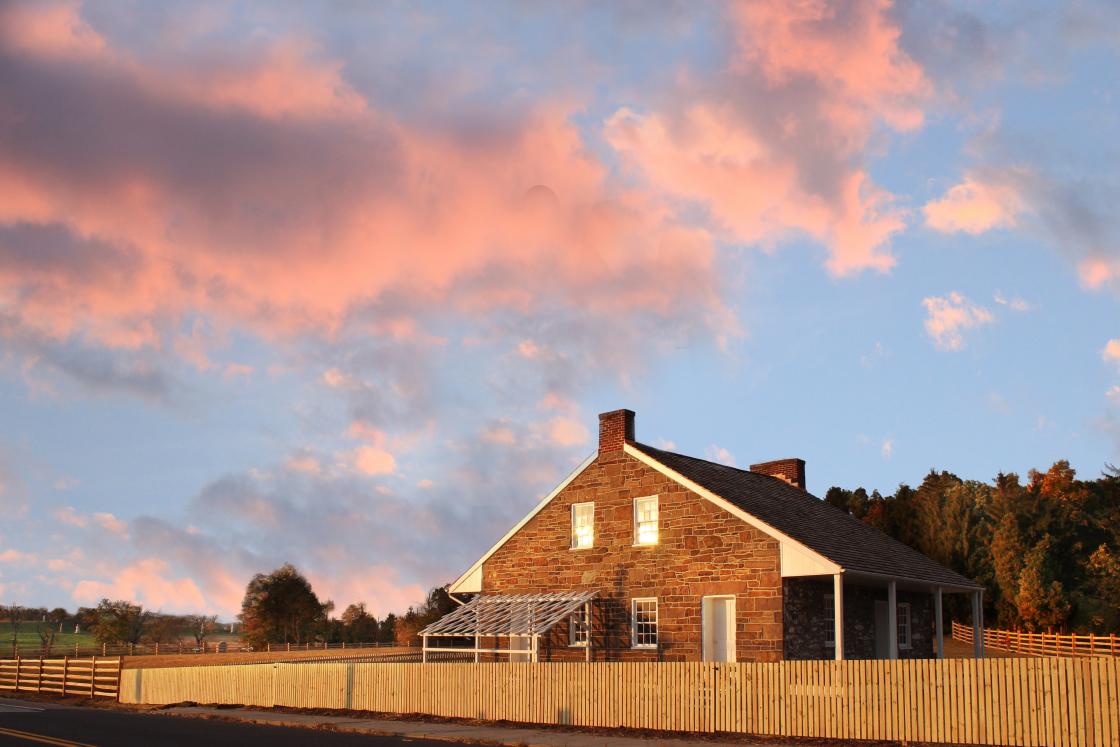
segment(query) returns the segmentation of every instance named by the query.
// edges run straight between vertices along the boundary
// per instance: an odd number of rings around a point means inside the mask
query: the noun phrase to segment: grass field
[[[62,633],[56,633],[53,643],[54,646],[67,646],[72,647],[76,644],[83,647],[96,645],[97,641],[93,635],[85,632],[76,635],[72,632]],[[35,623],[23,623],[18,634],[18,643],[21,648],[33,647],[41,645],[41,640],[36,632]],[[0,625],[0,651],[4,647],[11,647],[12,633],[10,627],[5,623]]]

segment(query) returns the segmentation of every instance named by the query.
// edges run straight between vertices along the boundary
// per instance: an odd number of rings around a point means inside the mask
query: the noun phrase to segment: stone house
[[[766,462],[744,470],[666,451],[635,441],[633,411],[619,410],[600,415],[599,448],[448,588],[463,605],[422,631],[427,660],[449,651],[472,652],[476,660],[546,661],[575,660],[616,661],[775,661],[785,659],[933,657],[942,653],[941,594],[972,593],[975,624],[979,630],[982,587],[806,492],[805,464],[800,458]]]

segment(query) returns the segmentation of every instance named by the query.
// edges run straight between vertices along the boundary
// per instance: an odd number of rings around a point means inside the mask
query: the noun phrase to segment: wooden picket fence
[[[345,709],[534,723],[784,736],[1059,747],[1115,747],[1120,741],[1120,658],[1053,658],[826,661],[718,664],[706,663],[311,663],[124,670],[119,700],[129,703],[167,704],[181,702]]]
[[[1032,656],[1120,656],[1120,639],[1115,635],[1038,633],[991,629],[986,628],[983,635],[985,648],[989,648]],[[972,625],[963,625],[953,620],[952,627],[952,639],[971,644],[975,641]]]
[[[121,661],[120,657],[104,658],[72,658],[67,657],[58,659],[28,658],[0,659],[0,691],[6,690],[81,696],[117,698],[121,674]]]

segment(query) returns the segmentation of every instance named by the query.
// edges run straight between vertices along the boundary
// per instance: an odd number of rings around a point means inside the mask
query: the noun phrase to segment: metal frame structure
[[[512,595],[506,594],[479,596],[421,630],[422,648],[422,661],[427,662],[429,652],[474,652],[476,663],[482,653],[508,656],[523,655],[533,662],[539,661],[540,637],[549,632],[556,623],[566,619],[582,605],[586,609],[589,628],[588,642],[585,653],[589,661],[591,656],[591,604],[598,593],[594,591]],[[429,646],[429,638],[458,638],[474,637],[474,647]],[[508,639],[509,645],[505,648],[482,648],[481,638]],[[519,641],[529,640],[529,649],[514,649],[512,645],[515,639]]]

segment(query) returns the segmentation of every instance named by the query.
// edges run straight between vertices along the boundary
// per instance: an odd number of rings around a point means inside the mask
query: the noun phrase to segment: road
[[[41,702],[0,698],[0,745],[54,745],[58,747],[142,747],[165,746],[246,747],[259,744],[274,747],[294,747],[298,745],[325,745],[329,747],[352,745],[391,747],[407,744],[411,747],[448,747],[448,742],[291,728],[146,714],[98,708],[84,708]]]

